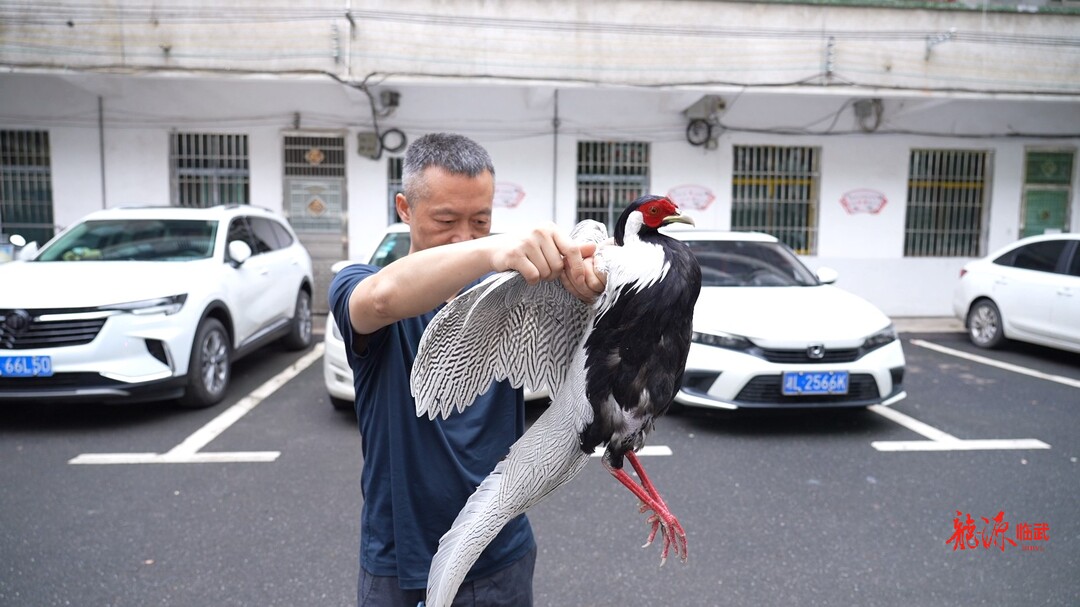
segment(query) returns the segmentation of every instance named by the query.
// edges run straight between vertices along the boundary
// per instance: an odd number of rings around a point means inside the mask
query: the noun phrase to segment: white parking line
[[[94,453],[82,454],[72,459],[67,463],[79,465],[193,463],[274,462],[280,455],[280,451],[250,452],[217,452],[203,453],[199,451],[276,391],[322,356],[324,347],[320,341],[305,355],[216,417],[168,452],[160,454],[154,453]]]
[[[875,405],[867,408],[929,439],[925,441],[873,441],[870,446],[880,451],[896,452],[901,451],[938,451],[985,450],[1051,449],[1050,445],[1037,439],[960,439],[891,408]],[[1080,381],[1069,378],[1047,374],[1023,367],[956,350],[914,338],[910,343],[914,345],[975,362],[1042,379],[1080,388]]]
[[[1075,388],[1080,388],[1080,380],[1045,373],[1024,367],[953,349],[919,339],[914,339],[909,341],[914,345],[975,362],[1034,377],[1063,384]]]
[[[645,446],[636,452],[639,457],[658,456],[671,456],[673,452],[669,447],[662,445],[658,445],[656,446]],[[601,457],[605,451],[605,447],[597,447],[591,456],[592,457]]]

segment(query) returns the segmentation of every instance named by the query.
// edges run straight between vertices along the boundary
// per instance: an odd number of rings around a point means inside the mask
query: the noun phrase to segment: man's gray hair
[[[410,207],[417,201],[425,199],[428,194],[424,171],[432,167],[438,167],[451,174],[469,177],[476,177],[488,171],[494,179],[495,172],[492,160],[486,150],[476,142],[464,136],[450,133],[431,133],[422,136],[411,143],[407,148],[403,164],[402,179],[403,190]]]

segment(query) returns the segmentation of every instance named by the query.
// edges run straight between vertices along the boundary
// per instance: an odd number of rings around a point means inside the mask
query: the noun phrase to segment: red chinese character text
[[[985,517],[981,517],[985,524],[980,531],[980,535],[983,547],[988,549],[992,546],[999,546],[1003,552],[1007,542],[1015,547],[1017,543],[1005,535],[1010,524],[1004,520],[1004,512],[1000,511],[993,519],[993,525],[992,530],[988,533],[987,526],[992,522]]]
[[[966,514],[966,521],[961,520],[961,512],[957,511],[953,522],[954,530],[952,535],[946,543],[953,545],[953,550],[964,550],[968,548],[977,548],[979,544],[978,538],[975,537],[976,526],[970,514]]]

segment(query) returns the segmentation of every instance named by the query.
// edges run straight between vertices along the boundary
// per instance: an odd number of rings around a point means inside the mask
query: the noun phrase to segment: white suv
[[[129,401],[179,398],[184,407],[207,407],[223,399],[230,378],[231,362],[278,338],[294,350],[308,347],[312,341],[311,298],[313,283],[311,259],[286,221],[269,211],[242,204],[202,209],[172,207],[108,209],[92,213],[50,240],[32,260],[5,263],[0,270],[0,401]]]

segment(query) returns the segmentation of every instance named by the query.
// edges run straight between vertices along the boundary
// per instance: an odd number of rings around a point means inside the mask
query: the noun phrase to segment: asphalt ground
[[[710,605],[1080,605],[1079,467],[1080,356],[1019,344],[991,353],[970,346],[963,334],[946,330],[902,334],[908,360],[907,399],[890,408],[905,424],[871,410],[837,411],[687,412],[660,420],[648,446],[669,448],[671,455],[645,456],[642,461],[689,535],[690,560],[659,565],[659,546],[640,549],[648,530],[632,496],[596,463],[529,513],[540,547],[535,584],[537,606]],[[226,403],[205,411],[178,411],[164,403],[130,406],[44,406],[0,409],[0,606],[104,605],[355,605],[356,552],[359,529],[360,442],[351,414],[333,411],[326,398],[318,359],[284,382],[273,379],[308,355],[272,348],[238,364]],[[200,447],[173,461],[125,464],[70,463],[85,455],[172,454],[236,406],[251,405],[254,393],[259,400]],[[957,550],[950,542],[957,512],[973,517],[977,530],[1002,541],[985,521],[1001,512],[1014,542]],[[1048,448],[967,448],[979,441],[1037,440]],[[1046,540],[1018,541],[1019,524],[1047,525]],[[931,443],[929,451],[884,451],[881,444]],[[237,457],[232,461],[196,461],[196,456]],[[247,462],[242,457],[269,453],[274,459]],[[997,367],[969,356],[1011,365]]]

